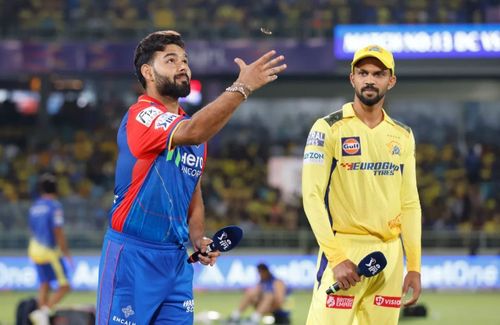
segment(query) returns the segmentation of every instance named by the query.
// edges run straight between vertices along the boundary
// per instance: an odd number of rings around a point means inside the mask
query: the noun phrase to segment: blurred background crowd
[[[28,0],[14,1],[0,0],[2,16],[0,20],[0,35],[1,39],[92,41],[122,39],[136,42],[150,31],[160,29],[177,29],[188,39],[217,39],[252,38],[262,25],[271,29],[276,37],[313,38],[330,38],[334,24],[441,23],[500,23],[500,0],[407,0],[327,0],[231,1],[171,0],[149,1],[125,0]],[[66,212],[66,221],[73,230],[103,230],[107,224],[107,214],[113,200],[114,168],[117,152],[115,141],[117,128],[125,111],[141,91],[135,82],[131,63],[127,86],[120,92],[102,87],[94,98],[86,96],[81,85],[62,85],[63,98],[51,96],[46,107],[31,107],[28,98],[22,108],[0,90],[0,231],[8,232],[26,228],[27,208],[36,194],[37,177],[41,172],[49,170],[57,173],[61,198]],[[499,113],[489,114],[496,108],[480,102],[461,103],[460,108],[419,110],[424,104],[439,105],[441,101],[417,102],[413,108],[405,108],[405,103],[395,103],[395,116],[411,126],[416,136],[418,181],[425,229],[469,231],[476,230],[500,234],[500,174]],[[285,199],[282,190],[269,183],[269,161],[274,157],[294,157],[300,161],[308,131],[317,114],[289,118],[279,126],[237,118],[209,143],[209,151],[203,184],[208,226],[212,230],[229,223],[238,224],[246,229],[283,230],[309,229],[299,196]],[[31,90],[40,89],[35,77],[28,85]],[[405,116],[405,109],[412,109],[411,117]]]
[[[165,29],[174,29],[191,39],[247,38],[258,35],[260,26],[266,26],[278,37],[310,38],[331,36],[332,25],[343,24],[399,24],[440,23],[488,23],[500,21],[500,2],[496,0],[451,0],[447,1],[431,0],[279,0],[250,1],[236,0],[187,0],[183,1],[169,0],[112,0],[108,1],[90,0],[23,0],[15,1],[1,0],[0,4],[3,8],[0,23],[0,32],[2,36],[26,39],[40,38],[49,39],[56,37],[70,39],[93,40],[104,37],[108,40],[140,37],[152,30]]]

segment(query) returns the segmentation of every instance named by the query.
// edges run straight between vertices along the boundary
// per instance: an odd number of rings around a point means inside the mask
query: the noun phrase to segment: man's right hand
[[[241,83],[249,87],[252,92],[271,82],[277,79],[277,75],[282,72],[287,68],[287,64],[279,64],[284,60],[284,56],[282,55],[275,57],[276,52],[275,50],[271,50],[252,63],[247,65],[241,58],[235,58],[235,63],[240,67],[240,72],[236,82]]]
[[[355,286],[357,282],[361,282],[361,279],[357,272],[357,266],[353,262],[349,260],[345,260],[337,265],[333,268],[333,272],[335,279],[339,284],[341,289],[346,290],[350,288],[351,286]]]

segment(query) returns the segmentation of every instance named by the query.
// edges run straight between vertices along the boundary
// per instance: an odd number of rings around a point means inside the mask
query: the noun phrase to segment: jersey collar
[[[156,105],[166,110],[166,108],[161,102],[154,98],[150,96],[144,94],[138,97],[138,102],[148,102],[152,104]],[[187,115],[180,105],[178,108],[178,114],[183,115]]]
[[[354,111],[353,104],[355,103],[351,102],[343,105],[342,109],[343,113],[343,117],[346,118],[354,117],[356,116]],[[383,108],[382,109],[384,119],[383,120],[393,125],[397,125],[395,123],[389,116]]]

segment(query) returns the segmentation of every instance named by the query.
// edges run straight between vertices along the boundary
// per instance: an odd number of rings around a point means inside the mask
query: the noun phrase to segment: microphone
[[[227,226],[217,231],[212,238],[213,242],[208,245],[205,253],[203,253],[199,250],[195,252],[188,258],[187,262],[191,264],[199,261],[199,256],[200,254],[205,256],[209,255],[207,253],[213,251],[217,250],[221,252],[225,252],[230,250],[237,246],[243,236],[243,232],[241,228],[237,226],[231,225],[232,226]]]
[[[379,251],[376,251],[369,254],[362,259],[359,263],[357,267],[357,274],[361,276],[370,277],[374,276],[380,273],[387,265],[387,261],[383,253]],[[338,282],[336,282],[327,289],[325,293],[329,295],[335,293],[340,290],[340,286]]]

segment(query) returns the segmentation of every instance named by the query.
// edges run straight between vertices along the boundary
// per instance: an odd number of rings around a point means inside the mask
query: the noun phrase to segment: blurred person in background
[[[289,316],[287,312],[282,309],[286,298],[290,291],[282,280],[275,277],[271,272],[266,264],[261,263],[256,266],[260,277],[259,283],[255,286],[246,290],[238,308],[232,312],[229,320],[229,324],[240,324],[241,320],[241,315],[246,311],[248,307],[253,306],[255,310],[248,321],[242,322],[245,324],[259,324],[263,315],[272,314],[275,318],[277,323],[289,323]]]
[[[30,320],[36,325],[48,325],[50,316],[53,308],[70,290],[67,269],[61,253],[71,265],[71,259],[67,245],[63,229],[64,220],[63,211],[61,204],[57,199],[57,182],[56,177],[52,174],[47,173],[40,176],[39,185],[40,196],[32,206],[29,211],[29,225],[31,236],[28,249],[28,255],[35,264],[39,281],[38,308],[30,314]],[[58,282],[58,289],[50,296],[50,283],[55,280]]]
[[[405,305],[414,304],[419,297],[421,289],[420,269],[421,265],[421,211],[416,181],[415,162],[415,143],[412,131],[409,127],[389,117],[383,108],[386,92],[396,85],[395,66],[392,53],[375,44],[356,51],[351,65],[350,82],[355,91],[354,102],[345,104],[342,109],[316,121],[309,134],[306,144],[303,163],[302,185],[304,209],[319,245],[318,268],[307,324],[351,324],[356,321],[360,324],[398,324],[402,296],[406,295],[409,290],[414,292]],[[361,279],[357,272],[357,263],[372,251],[381,251],[387,259],[387,267],[378,275],[359,283]],[[342,291],[327,296],[326,291],[333,282],[338,282]],[[403,257],[406,253],[407,273],[403,281]]]
[[[200,181],[206,158],[206,142],[226,124],[235,110],[252,92],[277,79],[277,74],[285,70],[284,57],[275,55],[276,51],[270,51],[249,65],[239,58],[234,59],[240,70],[237,80],[217,98],[190,118],[179,105],[179,98],[187,96],[190,92],[191,71],[184,43],[179,33],[172,31],[159,31],[146,36],[137,46],[134,59],[136,74],[146,93],[126,112],[119,129],[117,138],[119,151],[115,177],[115,199],[109,215],[109,227],[104,240],[100,264],[97,300],[97,324],[101,325],[116,322],[140,324],[192,324],[194,307],[192,284],[193,278],[193,268],[187,261],[186,245],[190,241],[194,249],[203,252],[200,261],[203,265],[213,265],[220,254],[217,250],[206,254],[207,247],[212,241],[204,236],[204,208]]]

